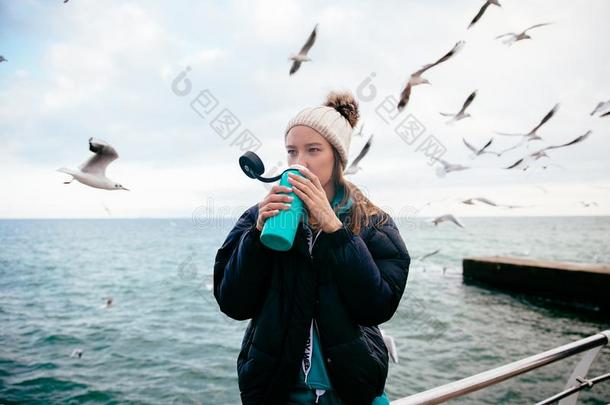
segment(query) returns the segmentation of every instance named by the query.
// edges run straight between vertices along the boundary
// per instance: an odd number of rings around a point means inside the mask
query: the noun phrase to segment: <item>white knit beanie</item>
[[[301,125],[310,127],[319,133],[332,145],[336,148],[340,156],[342,168],[345,169],[347,163],[353,128],[359,119],[358,104],[351,93],[347,92],[331,92],[327,97],[325,105],[321,106],[305,108],[298,113],[294,118],[289,121],[285,131],[285,139],[290,129],[296,126]]]

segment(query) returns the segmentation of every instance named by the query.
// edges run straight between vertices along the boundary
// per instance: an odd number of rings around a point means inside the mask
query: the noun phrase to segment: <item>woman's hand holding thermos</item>
[[[288,193],[292,192],[292,188],[284,186],[274,185],[266,196],[259,204],[259,211],[256,228],[260,231],[262,231],[265,222],[267,218],[277,215],[280,210],[285,210],[290,209],[290,204],[294,198],[285,194],[278,194],[281,193]]]

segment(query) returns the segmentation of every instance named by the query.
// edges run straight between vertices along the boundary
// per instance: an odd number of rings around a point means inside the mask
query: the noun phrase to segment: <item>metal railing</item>
[[[592,380],[585,380],[590,366],[597,356],[602,347],[610,343],[610,329],[592,336],[514,362],[494,369],[490,370],[416,394],[390,402],[394,405],[439,404],[501,382],[519,375],[580,353],[585,352],[581,360],[576,366],[566,384],[565,391],[555,396],[556,397],[578,386],[580,388],[553,401],[561,399],[558,405],[574,405],[583,384],[588,385]]]

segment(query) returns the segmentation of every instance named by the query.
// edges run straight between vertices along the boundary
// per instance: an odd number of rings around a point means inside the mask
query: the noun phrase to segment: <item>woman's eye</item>
[[[293,150],[288,150],[287,152],[289,155],[293,153],[294,152],[296,151]]]
[[[320,149],[318,148],[310,148],[310,152],[313,151],[320,151]]]

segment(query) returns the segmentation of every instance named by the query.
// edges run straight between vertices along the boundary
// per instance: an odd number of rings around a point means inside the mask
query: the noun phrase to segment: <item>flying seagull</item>
[[[510,169],[521,168],[524,170],[528,169],[530,163],[543,157],[549,157],[546,152],[553,149],[557,149],[562,148],[576,144],[581,142],[588,138],[591,135],[592,131],[588,130],[585,134],[581,135],[570,141],[566,143],[558,145],[553,145],[545,147],[525,156],[509,166],[503,169]]]
[[[416,208],[416,214],[417,214],[426,207],[429,206],[434,203],[442,202],[448,199],[448,196],[446,196],[441,199],[430,201],[429,201],[420,207],[418,208]]]
[[[291,55],[289,59],[293,61],[289,74],[292,75],[298,71],[300,67],[302,62],[311,61],[311,58],[308,57],[307,54],[313,45],[316,39],[317,31],[318,24],[316,24],[314,28],[306,42],[301,49],[297,55]]]
[[[82,358],[83,352],[83,350],[79,348],[77,348],[73,350],[70,356],[71,357],[75,357]]]
[[[599,112],[603,112],[602,113],[599,117],[603,117],[608,116],[610,115],[610,100],[607,101],[598,103],[593,112],[590,113],[591,117],[592,116]]]
[[[526,39],[532,39],[528,34],[527,36],[527,31],[531,30],[531,29],[552,24],[553,23],[543,23],[539,24],[536,24],[530,27],[519,33],[508,33],[497,36],[496,39],[499,39],[505,37],[507,38],[502,42],[509,46],[518,41]]]
[[[472,159],[483,154],[494,154],[500,157],[500,153],[492,151],[488,151],[487,149],[492,143],[494,138],[490,138],[490,139],[483,147],[479,148],[474,147],[473,145],[467,142],[465,138],[463,138],[463,142],[467,148],[473,152],[471,156],[470,155],[471,159]]]
[[[464,226],[451,214],[447,214],[438,217],[432,220],[431,222],[436,226],[441,223],[444,222],[451,222],[460,227],[464,228]]]
[[[460,202],[464,203],[462,204],[471,205],[475,205],[476,200],[477,201],[491,206],[498,207],[503,207],[511,209],[516,208],[522,208],[522,206],[510,205],[504,205],[498,204],[487,198],[483,197],[475,197],[473,198],[469,198]]]
[[[402,91],[400,97],[397,107],[399,111],[403,109],[407,104],[409,100],[412,88],[414,86],[422,84],[431,84],[427,79],[421,77],[422,74],[429,69],[449,59],[458,52],[462,48],[466,41],[458,41],[450,51],[438,60],[431,64],[427,64],[417,71],[411,74],[407,83],[405,87]]]
[[[503,168],[508,170],[513,169],[521,169],[526,170],[532,162],[541,158],[546,157],[550,157],[542,150],[537,151],[522,157],[512,164]]]
[[[498,0],[486,0],[482,7],[481,7],[479,11],[470,23],[468,27],[469,30],[474,24],[476,24],[483,15],[488,7],[492,4],[501,7],[501,5]]]
[[[465,112],[465,111],[475,98],[476,96],[477,91],[475,90],[468,96],[459,112],[455,114],[447,113],[440,113],[442,116],[451,117],[453,118],[446,123],[449,124],[471,116],[470,114]]]
[[[442,167],[437,167],[436,173],[438,177],[443,177],[448,173],[455,171],[460,171],[470,169],[470,167],[459,164],[453,164],[439,158],[432,156],[431,158],[441,163]]]
[[[0,63],[3,62],[7,62],[8,60],[2,55],[0,55]]]
[[[113,161],[119,157],[117,153],[113,147],[104,141],[92,138],[89,138],[89,150],[95,153],[84,163],[79,166],[77,170],[70,169],[63,167],[56,170],[71,175],[73,178],[63,184],[69,184],[75,179],[81,183],[96,188],[111,190],[129,190],[120,184],[113,181],[106,177],[105,171],[107,166]]]
[[[593,201],[588,203],[583,201],[580,201],[580,204],[587,208],[591,206],[598,206],[597,202]]]
[[[368,153],[370,149],[373,138],[372,134],[358,155],[353,161],[347,169],[345,170],[344,175],[348,175],[357,173],[362,168],[358,164]]]
[[[520,142],[498,153],[503,154],[508,151],[512,150],[528,142],[542,139],[537,133],[538,130],[555,115],[560,105],[559,103],[552,108],[532,130],[525,134],[517,133],[511,133],[495,132],[498,134],[504,136],[518,136],[523,138]]]
[[[433,256],[439,253],[440,252],[440,248],[429,253],[423,255],[417,258],[417,260],[422,261],[423,261],[429,257]]]

